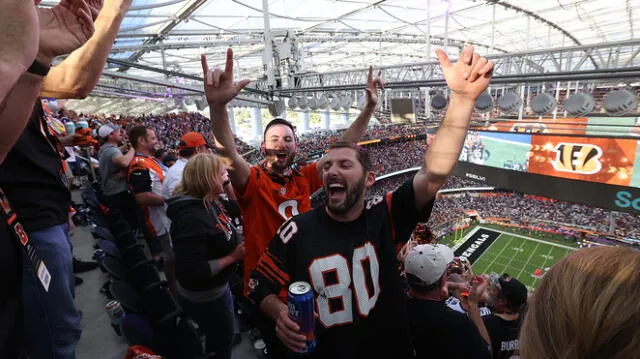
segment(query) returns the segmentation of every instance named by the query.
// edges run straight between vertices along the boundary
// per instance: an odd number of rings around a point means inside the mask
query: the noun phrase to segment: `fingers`
[[[438,58],[441,68],[445,69],[451,67],[452,65],[448,56],[442,49],[436,49],[436,54]]]
[[[476,53],[474,53],[472,59],[471,68],[466,70],[464,74],[464,78],[471,82],[475,80],[478,76],[477,71],[478,70],[476,66],[477,66],[479,61],[480,61],[480,55]]]
[[[474,49],[472,45],[466,45],[464,49],[462,51],[460,55],[459,61],[463,61],[466,65],[472,65],[472,62],[474,53]]]
[[[487,63],[483,66],[482,66],[478,72],[479,75],[484,77],[488,77],[492,76],[495,65],[496,64],[492,61],[487,61]]]
[[[220,81],[220,79],[223,74],[223,73],[220,69],[216,69],[212,71],[212,81],[211,83],[213,87],[219,87]]]
[[[90,36],[93,34],[94,30],[93,18],[92,18],[90,10],[79,8],[76,13],[81,24],[82,24],[86,34]]]
[[[233,77],[233,51],[230,47],[229,49],[228,47],[226,56],[225,73],[228,77],[226,78],[232,79]]]
[[[283,342],[288,347],[292,350],[298,352],[303,351],[306,347],[306,340],[305,336],[299,333],[299,328],[297,324],[291,320],[285,312],[285,313],[278,318],[279,319],[276,324],[276,333]]]
[[[203,76],[208,77],[209,69],[207,61],[206,56],[205,54],[201,54],[200,56],[203,73]],[[205,78],[205,83],[208,85],[211,83]]]
[[[237,92],[239,92],[251,82],[250,80],[245,80],[247,79],[239,81],[235,86]]]
[[[371,64],[369,67],[367,82],[367,86],[370,87],[373,82],[373,67]]]

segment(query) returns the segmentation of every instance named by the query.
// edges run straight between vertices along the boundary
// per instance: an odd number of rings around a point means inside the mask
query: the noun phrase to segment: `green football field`
[[[466,241],[458,241],[467,244],[475,239],[479,231],[497,236],[493,241],[479,256],[473,263],[473,271],[477,274],[487,274],[493,272],[500,274],[507,273],[518,279],[532,291],[541,280],[533,275],[537,268],[544,271],[576,249],[567,245],[545,241],[527,236],[505,232],[501,230],[480,226],[470,230],[465,237]]]

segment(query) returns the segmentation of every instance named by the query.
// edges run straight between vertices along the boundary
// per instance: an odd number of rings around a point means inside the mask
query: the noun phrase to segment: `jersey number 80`
[[[352,297],[354,292],[359,315],[366,318],[375,306],[380,293],[379,274],[379,264],[375,249],[371,243],[367,242],[362,246],[354,249],[352,260],[352,271],[350,272],[347,260],[343,255],[337,254],[315,259],[308,268],[314,291],[319,294],[316,297],[317,310],[320,321],[325,328],[337,325],[353,323]],[[331,273],[335,279],[331,284],[326,283]],[[331,307],[330,302],[342,304]],[[370,275],[370,281],[367,285],[367,275]],[[367,274],[367,263],[369,270]]]

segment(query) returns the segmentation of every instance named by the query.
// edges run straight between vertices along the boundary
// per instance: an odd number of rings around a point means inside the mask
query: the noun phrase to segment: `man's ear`
[[[365,183],[365,187],[368,188],[372,187],[374,184],[376,180],[376,177],[374,172],[372,171],[368,171],[366,175]]]

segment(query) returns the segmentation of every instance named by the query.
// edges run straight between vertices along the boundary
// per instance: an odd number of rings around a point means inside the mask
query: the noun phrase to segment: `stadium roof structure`
[[[253,87],[243,95],[248,102],[235,105],[265,105],[275,95],[290,96],[293,92],[346,90],[362,87],[368,65],[385,68],[385,80],[397,88],[411,88],[442,85],[433,50],[442,46],[454,57],[466,43],[475,44],[481,53],[491,55],[497,64],[496,78],[503,76],[505,82],[562,80],[589,70],[596,76],[611,78],[612,70],[627,69],[626,78],[636,77],[640,72],[640,5],[637,0],[280,0],[133,0],[111,52],[103,78],[92,95],[100,97],[133,97],[152,98],[161,102],[177,95],[200,95],[202,73],[199,55],[204,52],[212,65],[223,65],[227,47],[234,48],[236,76],[254,80]],[[58,1],[43,1],[44,6],[53,5]]]

